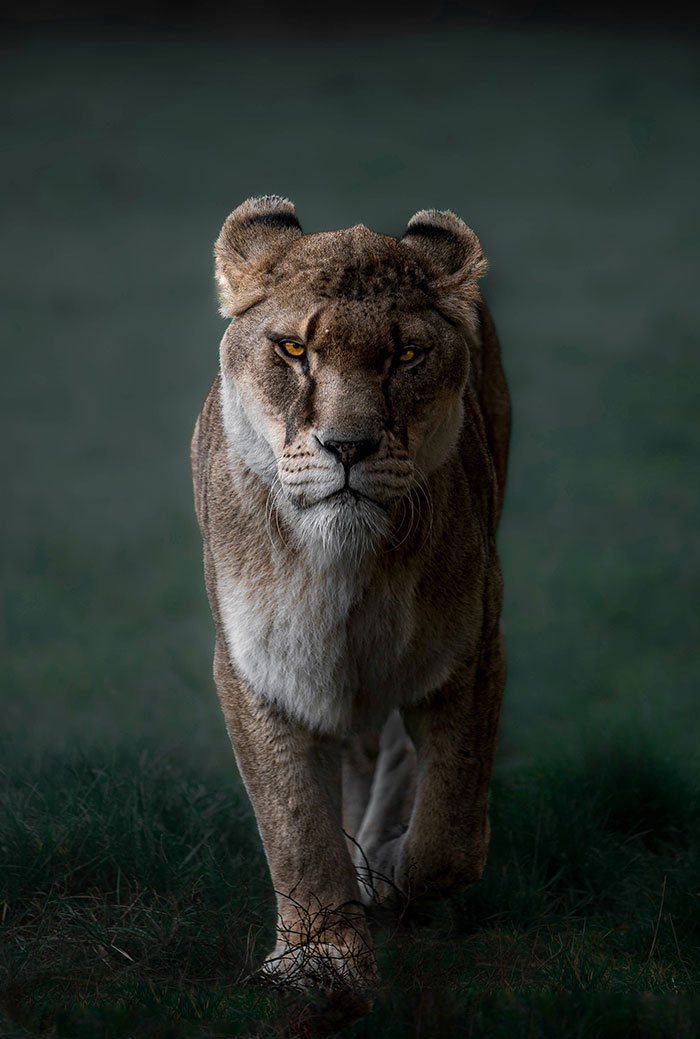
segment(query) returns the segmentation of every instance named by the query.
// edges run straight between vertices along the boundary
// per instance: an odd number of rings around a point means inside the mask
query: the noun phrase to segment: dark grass
[[[495,783],[492,802],[493,841],[485,878],[466,893],[445,902],[412,907],[399,919],[385,917],[373,925],[383,982],[374,1012],[343,1033],[354,1036],[508,1035],[534,1021],[532,1035],[595,1035],[640,1034],[652,1019],[658,1034],[687,1034],[700,996],[700,800],[694,782],[646,746],[631,749],[616,739],[596,748],[580,761],[559,761],[535,773],[521,772]],[[290,1003],[249,978],[273,942],[274,900],[250,808],[238,780],[223,784],[220,777],[187,761],[142,753],[102,760],[47,760],[39,772],[5,776],[0,851],[3,860],[1,975],[2,1006],[10,1026],[54,1034],[219,1035],[278,1034],[283,1022],[312,1014],[313,1002]]]

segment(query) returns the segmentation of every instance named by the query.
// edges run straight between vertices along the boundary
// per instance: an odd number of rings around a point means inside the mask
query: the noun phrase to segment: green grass
[[[250,1035],[290,1013],[290,1002],[246,980],[274,940],[273,897],[250,809],[239,782],[226,783],[190,761],[141,754],[101,761],[48,759],[31,784],[5,775],[0,845],[3,863],[1,989],[4,1011],[16,1025],[61,1036],[90,1034],[90,1028],[146,1035],[195,1035]],[[534,773],[517,774],[495,784],[492,811],[494,837],[485,879],[465,894],[442,903],[416,906],[399,919],[384,918],[374,924],[383,984],[372,1017],[346,1031],[351,1036],[404,1035],[410,1021],[424,1020],[419,1035],[458,1035],[469,1020],[478,1034],[504,1035],[524,1016],[536,1014],[544,1036],[569,1015],[573,1035],[615,1035],[616,1023],[655,1016],[683,1021],[683,1006],[700,1006],[700,796],[692,781],[645,747],[632,751],[615,741],[577,762],[556,761]]]
[[[309,1033],[306,1009],[242,981],[272,939],[273,898],[249,807],[235,770],[211,680],[212,639],[188,474],[189,430],[214,372],[221,333],[211,278],[211,244],[227,211],[248,195],[276,190],[293,198],[306,231],[363,223],[399,234],[414,211],[431,205],[457,210],[479,233],[492,267],[484,286],[499,326],[515,412],[512,461],[501,538],[509,676],[493,798],[493,846],[485,879],[465,896],[374,927],[384,984],[372,1015],[348,1029],[347,1036],[690,1036],[698,1033],[698,615],[700,499],[697,492],[700,276],[696,40],[660,35],[437,24],[418,33],[319,38],[287,37],[141,32],[124,26],[99,36],[32,31],[9,37],[0,66],[3,103],[1,302],[5,321],[0,406],[4,430],[0,655],[0,757],[5,781],[0,836],[0,989],[6,1033],[67,1036],[280,1035],[284,1019]]]

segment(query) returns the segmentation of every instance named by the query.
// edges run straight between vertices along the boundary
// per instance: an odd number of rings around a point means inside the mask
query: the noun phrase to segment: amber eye
[[[288,356],[295,359],[299,359],[305,355],[306,351],[304,346],[292,340],[281,340],[278,344],[280,349]]]
[[[420,353],[419,349],[412,347],[408,347],[401,352],[398,356],[399,363],[404,364],[408,364],[416,360]]]

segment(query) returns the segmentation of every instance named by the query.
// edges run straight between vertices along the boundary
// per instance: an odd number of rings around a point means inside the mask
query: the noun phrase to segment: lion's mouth
[[[361,507],[364,503],[385,511],[387,510],[387,505],[366,494],[347,485],[335,491],[314,500],[307,499],[291,501],[295,508],[303,512],[318,506],[331,504],[351,509]]]
[[[286,487],[283,482],[282,489],[284,497],[291,506],[298,512],[305,512],[320,506],[330,507],[338,511],[347,509],[349,511],[360,510],[364,507],[388,513],[396,502],[399,496],[393,496],[388,500],[381,500],[381,497],[375,497],[347,483],[325,494],[321,492],[326,488],[318,488],[317,495],[310,493],[311,488],[305,489],[300,493],[295,487]]]
[[[346,486],[328,495],[320,500],[321,502],[338,501],[353,508],[358,502],[366,502],[383,509],[387,508],[384,504],[366,494],[356,490],[347,485]]]

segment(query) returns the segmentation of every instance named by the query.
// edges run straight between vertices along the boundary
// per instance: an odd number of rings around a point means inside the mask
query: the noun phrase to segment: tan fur
[[[215,679],[234,753],[254,807],[278,899],[278,942],[264,969],[289,985],[371,988],[376,970],[362,904],[399,897],[445,895],[479,879],[488,845],[487,798],[504,682],[504,659],[499,627],[502,585],[494,539],[503,496],[511,417],[494,326],[476,285],[486,266],[477,237],[454,214],[425,210],[413,216],[401,241],[358,228],[304,237],[288,200],[268,196],[243,203],[226,221],[216,246],[216,271],[223,311],[233,319],[221,343],[220,368],[196,425],[192,448],[196,510],[203,537],[205,577],[216,631]],[[285,355],[281,339],[290,339],[306,348],[301,362]]]

